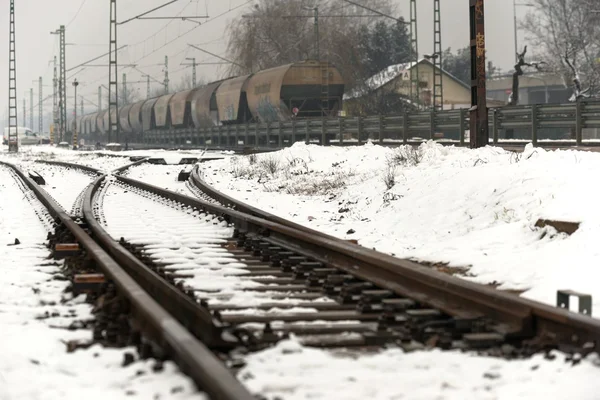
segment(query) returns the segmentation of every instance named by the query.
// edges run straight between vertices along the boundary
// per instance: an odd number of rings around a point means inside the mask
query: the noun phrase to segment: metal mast
[[[169,82],[168,63],[168,56],[165,56],[165,73],[164,80],[165,94],[169,93]]]
[[[197,81],[196,76],[196,58],[194,57],[192,58],[186,58],[187,60],[191,60],[192,62],[192,84],[195,89]]]
[[[39,99],[38,108],[39,112],[38,119],[38,129],[39,133],[43,133],[43,81],[41,75],[39,78]]]
[[[54,134],[59,124],[58,103],[58,82],[57,63],[56,56],[54,56],[54,60],[53,91],[53,127],[51,131],[50,139],[52,144],[54,143]]]
[[[123,95],[123,100],[122,102],[124,106],[127,102],[127,86],[126,75],[124,72],[122,78],[122,83],[123,87],[122,88],[123,92],[122,97]]]
[[[102,86],[99,86],[98,89],[98,112],[102,111]]]
[[[27,122],[26,120],[27,118],[26,113],[27,115],[26,108],[26,99],[24,96],[23,101],[23,127],[25,127],[27,126]]]
[[[434,0],[434,38],[433,59],[434,63],[433,86],[433,110],[443,110],[443,92],[442,69],[442,56],[441,17],[440,0]]]
[[[63,141],[66,135],[67,129],[67,100],[66,77],[66,55],[65,30],[65,26],[61,24],[60,29],[60,67],[59,90],[59,114],[60,121],[59,136],[59,143]]]
[[[151,98],[150,97],[150,76],[148,75],[146,75],[147,81],[147,99]]]
[[[116,0],[110,0],[109,52],[109,104],[108,111],[109,115],[108,138],[108,142],[111,143],[113,131],[114,133],[115,131],[116,141],[119,142],[119,128],[118,115],[114,122],[113,120],[112,110],[118,110],[118,81],[117,58],[117,9]]]
[[[415,65],[410,68],[410,78],[411,82],[410,87],[410,97],[412,102],[416,99],[417,103],[419,102],[420,98],[419,94],[420,90],[419,85],[419,69],[418,65],[419,59],[418,44],[417,21],[417,9],[416,0],[410,0],[410,26],[411,48],[414,52],[415,60]]]
[[[81,114],[79,115],[83,116],[84,114],[84,104],[83,97],[79,96],[81,97],[80,102],[80,110]]]
[[[33,100],[34,96],[33,95],[33,88],[30,88],[30,128],[33,132],[34,128],[34,121],[33,108],[34,110]]]
[[[76,150],[78,147],[78,129],[79,127],[77,121],[77,88],[79,84],[79,83],[76,78],[73,83],[74,89],[74,112],[72,140],[73,150]]]
[[[17,115],[17,105],[16,82],[16,52],[15,23],[14,0],[10,0],[9,45],[9,122],[8,120],[9,130],[8,136],[9,152],[18,152],[18,134],[17,129],[18,124]]]
[[[470,39],[471,61],[471,96],[470,123],[470,143],[472,148],[477,148],[486,146],[489,142],[488,109],[487,107],[486,88],[485,26],[484,7],[484,0],[470,0]]]
[[[318,61],[320,60],[319,38],[319,34],[318,17],[319,17],[318,12],[318,7],[316,7],[312,10],[314,10],[314,25],[315,45],[315,60]]]

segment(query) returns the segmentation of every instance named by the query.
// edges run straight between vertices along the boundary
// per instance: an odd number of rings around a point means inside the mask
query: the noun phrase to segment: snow
[[[250,156],[236,156],[199,165],[211,184],[237,198],[304,225],[399,256],[469,267],[469,279],[485,283],[498,280],[503,288],[528,289],[523,295],[553,304],[556,289],[568,288],[594,294],[596,312],[599,308],[595,269],[600,256],[594,245],[600,226],[600,212],[592,179],[600,165],[600,155],[571,151],[547,151],[526,147],[522,156],[491,147],[475,150],[446,147],[429,142],[422,145],[418,164],[400,158],[413,156],[406,148],[390,149],[368,144],[360,147],[326,148],[299,143],[284,151],[254,156],[257,161],[250,166]],[[163,373],[151,373],[152,362],[138,361],[126,368],[119,367],[126,350],[90,349],[66,354],[64,341],[91,338],[91,331],[50,328],[70,325],[72,308],[80,319],[90,317],[90,307],[62,293],[66,283],[49,278],[61,267],[49,263],[43,246],[49,218],[41,222],[26,204],[37,201],[22,195],[4,169],[0,167],[0,255],[3,278],[0,283],[0,399],[117,398],[202,398],[171,362]],[[406,353],[392,347],[373,353],[305,348],[293,337],[272,348],[248,355],[239,377],[254,393],[287,400],[314,398],[331,399],[520,399],[559,398],[596,399],[600,388],[597,378],[599,361],[595,354],[573,367],[560,352],[552,362],[539,355],[527,360],[509,361],[465,353],[434,350]],[[128,187],[112,183],[105,188],[103,221],[114,238],[122,236],[144,245],[153,259],[195,275],[185,283],[200,288],[200,294],[212,304],[256,305],[282,293],[241,291],[254,284],[238,276],[244,266],[219,246],[231,233],[231,229],[205,215],[160,204]],[[129,176],[181,191],[175,172],[188,166],[143,166],[131,169]],[[539,217],[582,222],[578,231],[571,236],[532,227]],[[55,159],[67,160],[75,152],[53,148],[51,153]],[[0,153],[0,158],[28,165],[25,159]],[[388,190],[383,179],[390,171],[395,183]],[[57,311],[59,316],[37,320],[36,316]],[[22,241],[21,246],[4,246],[16,237]],[[134,152],[130,154],[160,156],[161,152]],[[280,304],[297,304],[298,300],[280,299]],[[78,194],[79,185],[73,185],[71,199]],[[296,308],[261,312],[287,313]],[[171,395],[172,388],[181,386],[184,391]],[[394,169],[388,166],[390,158],[396,160]],[[180,152],[163,152],[175,158]],[[33,295],[32,286],[41,291]],[[267,170],[275,164],[274,174]]]
[[[600,383],[597,378],[600,361],[596,355],[592,361],[584,361],[575,367],[565,362],[563,354],[554,351],[555,361],[545,360],[541,354],[530,359],[511,361],[447,351],[434,350],[405,353],[399,349],[388,349],[372,354],[349,351],[328,351],[304,347],[293,338],[262,352],[250,354],[246,360],[247,364],[239,373],[240,379],[255,393],[260,393],[270,400],[279,398],[287,400],[314,399],[331,399],[360,400],[365,399],[448,400],[476,399],[481,400],[550,399],[571,398],[583,400],[597,399]]]
[[[61,264],[47,259],[48,251],[45,246],[46,233],[51,229],[51,218],[44,212],[44,208],[30,191],[23,192],[9,169],[0,165],[0,193],[3,200],[0,204],[0,254],[2,278],[0,282],[0,385],[0,400],[26,399],[140,399],[157,398],[190,399],[204,399],[203,395],[197,393],[191,380],[179,372],[173,363],[167,361],[164,371],[159,373],[152,372],[153,360],[137,361],[125,368],[121,367],[125,352],[136,353],[133,349],[103,349],[97,346],[67,354],[65,343],[71,340],[89,340],[93,334],[88,330],[70,330],[64,329],[76,320],[87,319],[91,317],[91,307],[83,302],[83,297],[73,299],[70,294],[62,293],[69,283],[52,278],[60,272]],[[16,239],[22,243],[16,246],[7,246]]]
[[[546,151],[529,145],[519,154],[492,147],[474,150],[444,146],[428,141],[412,152],[406,147],[391,149],[371,144],[345,148],[321,147],[299,143],[288,149],[258,156],[252,165],[250,157],[237,157],[202,164],[207,182],[235,198],[306,226],[346,239],[356,239],[362,245],[400,257],[432,262],[447,262],[451,266],[468,268],[468,279],[485,284],[500,283],[500,289],[526,290],[523,296],[554,305],[557,289],[571,289],[593,295],[594,316],[600,313],[600,288],[595,283],[600,275],[595,267],[600,263],[600,248],[592,245],[600,233],[600,211],[596,186],[590,184],[600,167],[600,154],[572,151]],[[537,218],[582,222],[579,230],[570,236],[559,234],[551,228],[534,228]],[[390,190],[384,182],[386,174],[394,178]],[[409,159],[417,156],[417,165]]]
[[[122,175],[134,179],[141,180],[149,184],[157,186],[168,190],[185,194],[190,194],[185,184],[185,181],[179,182],[178,177],[180,171],[184,170],[188,172],[192,169],[192,165],[160,165],[145,163],[143,163],[127,169]]]

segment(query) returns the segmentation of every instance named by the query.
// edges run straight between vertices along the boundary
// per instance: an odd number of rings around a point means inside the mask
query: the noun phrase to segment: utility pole
[[[196,76],[196,59],[195,57],[193,58],[186,58],[186,60],[191,60],[192,62],[192,69],[193,67],[192,74],[192,84],[195,89],[196,85],[196,81],[197,83]]]
[[[30,128],[33,132],[34,129],[34,125],[33,107],[33,88],[30,88]]]
[[[66,136],[67,128],[67,106],[66,83],[66,57],[65,26],[61,24],[60,31],[60,74],[59,87],[60,91],[59,96],[60,125],[60,138],[59,142],[64,140]]]
[[[164,84],[165,90],[165,94],[168,94],[169,92],[169,82],[168,63],[168,56],[165,56],[165,67],[164,65],[165,71]]]
[[[59,142],[61,142],[66,134],[67,128],[67,112],[66,105],[67,107],[66,98],[67,100],[66,91],[66,54],[65,31],[65,26],[61,25],[59,29],[51,34],[58,34],[60,38],[59,63],[59,75],[58,84],[59,102],[58,106],[59,114]]]
[[[319,35],[318,16],[319,18],[318,11],[318,7],[313,8],[314,14],[314,25],[315,45],[315,60],[318,61],[320,60]]]
[[[24,96],[23,101],[23,127],[25,127],[27,126],[26,119],[26,99]]]
[[[39,99],[38,108],[39,112],[38,119],[38,129],[39,133],[43,133],[43,83],[41,75],[39,78]]]
[[[80,115],[83,116],[84,114],[84,104],[83,97],[81,97],[80,102]]]
[[[123,96],[122,94],[123,98],[122,104],[125,105],[127,102],[127,82],[126,73],[123,73],[122,79],[122,83],[123,87],[122,86]]]
[[[10,0],[10,11],[9,34],[9,119],[8,123],[9,127],[8,138],[9,152],[18,152],[18,128],[17,109],[16,74],[16,47],[15,24],[15,19],[14,0]]]
[[[417,9],[416,0],[410,0],[410,38],[411,48],[415,53],[415,64],[410,70],[410,95],[411,101],[415,101],[416,98],[417,105],[420,101],[419,74],[419,68],[418,63],[419,63],[417,17]],[[413,90],[417,92],[415,94]]]
[[[59,124],[58,103],[58,80],[57,65],[57,61],[56,56],[54,56],[53,87],[53,127],[50,132],[50,140],[51,144],[54,144],[54,135]]]
[[[102,86],[99,86],[98,89],[98,112],[102,111]]]
[[[147,99],[151,98],[150,97],[150,76],[148,75],[144,75],[147,79]]]
[[[433,110],[443,110],[443,95],[442,60],[441,13],[440,0],[434,0],[434,36],[433,59],[434,68],[433,81]]]
[[[77,113],[77,87],[79,83],[76,78],[73,83],[74,89],[74,124],[72,141],[73,143],[73,150],[77,150],[78,146],[78,134]]]
[[[469,0],[470,4],[470,32],[471,66],[471,102],[472,106],[470,110],[470,143],[472,148],[477,148],[487,146],[489,142],[488,111],[486,100],[486,82],[485,31],[484,0]]]
[[[119,131],[120,125],[118,121],[118,114],[114,122],[112,116],[112,108],[116,111],[118,110],[118,80],[117,57],[117,9],[116,0],[110,0],[109,52],[109,86],[108,90],[109,100],[109,104],[108,111],[109,115],[108,138],[108,142],[111,143],[113,131],[115,133],[117,142],[119,142]]]

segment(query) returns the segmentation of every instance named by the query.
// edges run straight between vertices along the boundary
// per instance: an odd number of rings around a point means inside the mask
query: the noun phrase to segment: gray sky
[[[164,56],[169,55],[169,76],[171,85],[179,83],[183,76],[191,73],[191,68],[182,66],[186,57],[196,57],[198,62],[214,62],[220,60],[188,47],[189,42],[216,54],[224,55],[226,44],[225,28],[228,22],[242,14],[253,1],[240,8],[248,0],[181,0],[156,12],[151,16],[200,15],[208,14],[212,20],[200,26],[192,22],[177,20],[135,20],[119,27],[119,46],[129,45],[119,53],[119,64],[136,63],[138,69],[119,68],[119,82],[126,72],[128,82],[144,81],[134,86],[144,98],[146,92],[145,73],[162,82],[164,78]],[[52,93],[53,67],[49,62],[58,54],[58,35],[49,34],[62,24],[67,25],[65,41],[76,45],[67,47],[67,69],[75,66],[108,51],[109,0],[18,0],[16,5],[17,43],[17,87],[19,124],[22,123],[22,98],[27,98],[27,125],[29,121],[29,89],[34,88],[34,105],[38,104],[38,77],[42,75],[44,98]],[[514,57],[512,6],[510,0],[487,0],[486,5],[486,43],[490,59],[498,66],[505,70],[512,68]],[[468,0],[442,0],[442,47],[455,49],[468,45]],[[68,97],[73,95],[72,81],[75,77],[81,82],[77,94],[85,97],[84,108],[86,113],[96,110],[98,88],[100,84],[108,85],[108,67],[90,67],[67,72]],[[418,0],[419,53],[431,52],[433,47],[433,0]],[[118,0],[118,20],[122,21],[166,2],[166,0]],[[0,34],[1,51],[8,55],[8,42],[9,0],[1,0],[5,10],[0,16],[0,26],[5,27]],[[198,76],[210,81],[219,78],[222,69],[215,65],[198,66]],[[8,79],[0,79],[0,93],[5,94],[0,100],[1,111],[8,108]],[[409,0],[394,0],[403,16],[408,20]],[[52,111],[52,97],[43,103],[45,117]],[[7,77],[9,60],[5,59],[0,70],[0,75]],[[68,98],[68,114],[73,112],[73,98]],[[6,119],[4,110],[0,115],[0,126],[4,126]],[[528,9],[520,7],[517,14],[522,17]],[[108,56],[92,64],[107,64]],[[34,125],[37,131],[37,107],[34,111]]]

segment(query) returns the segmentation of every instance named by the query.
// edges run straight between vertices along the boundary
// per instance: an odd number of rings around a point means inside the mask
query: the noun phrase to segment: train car
[[[159,98],[154,98],[148,100],[143,104],[141,114],[143,131],[146,132],[155,128],[156,127],[154,106],[158,99]]]
[[[223,81],[216,91],[216,99],[218,110],[219,119],[222,124],[240,124],[252,120],[252,115],[249,110],[246,95],[246,90],[248,79],[251,75],[247,75]]]
[[[98,114],[99,113],[94,113],[90,115],[89,116],[87,121],[88,129],[87,127],[88,134],[92,135],[97,132],[97,126],[96,122]]]
[[[335,116],[341,107],[344,85],[343,79],[338,69],[330,63],[309,60],[277,67],[257,72],[248,81],[246,87],[246,96],[249,108],[255,120],[266,122],[288,120],[295,116],[300,118],[305,117]]]
[[[167,94],[158,98],[158,99],[154,105],[155,124],[156,128],[169,128],[171,125],[171,116],[169,108],[169,103],[174,94]]]
[[[101,134],[105,134],[106,130],[105,131],[104,118],[105,114],[106,116],[107,110],[103,110],[97,114],[96,119],[97,133]]]
[[[196,90],[200,89],[195,89],[193,90],[188,90],[176,93],[172,96],[169,102],[169,111],[171,119],[171,127],[187,127],[192,125],[191,114],[191,98]]]
[[[132,132],[136,133],[140,133],[143,131],[141,114],[142,110],[142,107],[146,100],[140,101],[132,105],[129,111],[129,121],[131,128]]]
[[[114,124],[118,123],[117,122],[117,110],[115,107],[111,107],[110,116],[111,121],[109,122],[109,113],[107,112],[104,113],[103,121],[104,127],[104,131],[107,132],[109,131],[109,124],[111,122]]]
[[[125,132],[126,133],[131,133],[132,129],[129,120],[129,112],[133,105],[134,104],[129,104],[124,106],[119,109],[119,120],[121,131]]]
[[[216,96],[216,92],[223,80],[211,83],[202,88],[197,89],[191,94],[190,107],[192,121],[194,126],[198,128],[202,128],[219,125],[219,114]]]
[[[83,131],[83,120],[84,116],[78,116],[75,120],[74,125],[75,123],[76,130],[78,134],[81,134]]]

